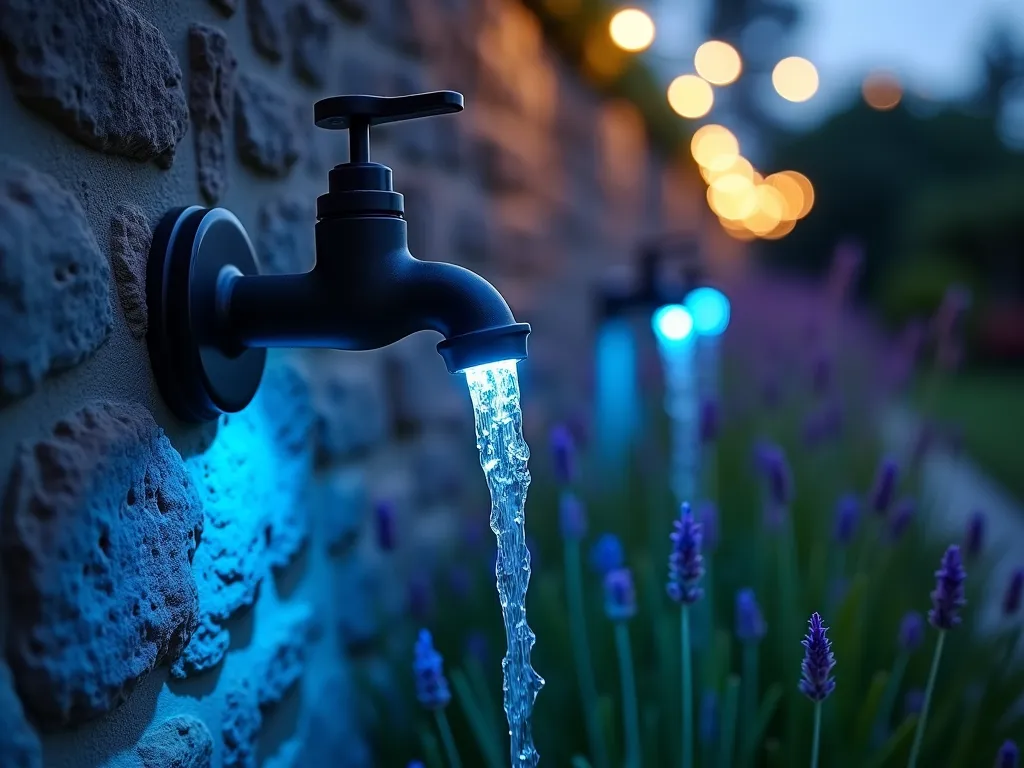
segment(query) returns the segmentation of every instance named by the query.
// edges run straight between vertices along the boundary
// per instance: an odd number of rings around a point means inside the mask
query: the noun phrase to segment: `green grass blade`
[[[908,746],[913,735],[917,722],[917,716],[910,716],[901,723],[877,752],[876,752],[863,764],[862,768],[884,768],[902,746]]]
[[[872,729],[878,719],[880,706],[887,691],[890,674],[882,669],[874,675],[857,717],[855,726],[856,744],[866,744]]]
[[[501,752],[496,733],[489,726],[485,715],[474,693],[467,677],[459,668],[451,672],[451,683],[462,705],[463,712],[476,738],[479,747],[489,768],[502,768]]]

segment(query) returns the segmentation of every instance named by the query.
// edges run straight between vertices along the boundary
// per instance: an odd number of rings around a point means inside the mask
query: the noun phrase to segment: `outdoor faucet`
[[[463,95],[449,90],[396,97],[349,95],[326,98],[314,104],[314,120],[320,128],[349,131],[350,159],[329,172],[329,191],[318,198],[315,231],[316,260],[312,270],[301,274],[261,275],[251,241],[237,218],[226,209],[195,206],[171,210],[158,225],[150,252],[147,277],[148,343],[154,373],[164,399],[179,418],[197,423],[242,410],[253,398],[263,375],[268,347],[330,348],[350,351],[379,349],[421,330],[437,331],[445,338],[436,346],[451,374],[498,361],[526,359],[530,324],[517,322],[501,293],[479,275],[452,264],[418,260],[409,252],[402,194],[394,192],[391,167],[370,161],[370,126],[462,111]]]

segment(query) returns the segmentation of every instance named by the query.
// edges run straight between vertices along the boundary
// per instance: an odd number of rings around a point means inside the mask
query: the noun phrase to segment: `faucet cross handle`
[[[462,94],[452,91],[436,91],[396,97],[365,95],[345,95],[330,97],[317,101],[314,106],[314,120],[318,127],[333,130],[349,129],[350,163],[369,163],[369,126],[460,112],[465,107]]]

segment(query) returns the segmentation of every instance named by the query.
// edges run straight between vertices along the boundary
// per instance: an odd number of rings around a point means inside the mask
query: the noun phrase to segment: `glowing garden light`
[[[703,336],[717,336],[723,333],[728,326],[731,315],[731,307],[728,298],[720,291],[714,288],[705,286],[695,289],[688,294],[685,301],[685,307],[691,319],[693,328],[697,333]]]
[[[652,326],[660,344],[685,341],[694,330],[694,320],[687,308],[679,304],[670,304],[661,307],[655,311],[652,317]]]

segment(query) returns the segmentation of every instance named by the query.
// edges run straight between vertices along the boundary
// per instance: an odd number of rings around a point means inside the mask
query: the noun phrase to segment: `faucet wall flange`
[[[263,348],[225,349],[216,342],[224,337],[218,325],[218,286],[233,275],[258,275],[259,270],[252,243],[238,219],[226,209],[195,206],[168,211],[156,229],[149,256],[146,287],[149,323],[147,339],[154,375],[162,396],[177,417],[190,423],[214,420],[222,414],[240,411],[254,398],[265,368],[267,350]]]

